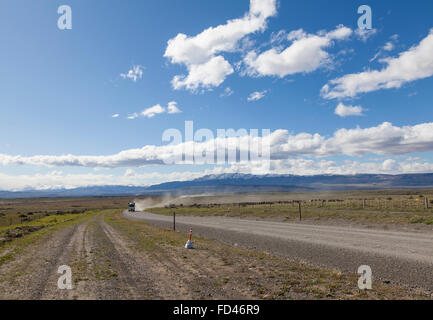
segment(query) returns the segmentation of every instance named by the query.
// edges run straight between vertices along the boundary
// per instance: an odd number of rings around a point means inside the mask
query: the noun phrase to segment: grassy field
[[[0,227],[13,225],[40,219],[41,218],[52,215],[77,214],[92,210],[117,209],[126,207],[131,198],[121,197],[90,197],[88,198],[50,198],[28,199],[0,199]]]
[[[370,192],[326,194],[323,198],[314,197],[318,194],[312,194],[292,195],[292,200],[283,200],[263,201],[266,199],[263,195],[259,201],[253,203],[250,198],[248,202],[241,202],[223,203],[219,201],[212,201],[220,198],[206,197],[206,202],[198,197],[196,203],[188,203],[184,204],[178,199],[174,203],[159,207],[151,208],[146,211],[166,215],[172,215],[174,211],[179,215],[202,216],[224,216],[245,218],[274,219],[285,221],[299,221],[299,203],[301,206],[302,220],[313,221],[342,221],[366,224],[374,223],[389,224],[416,224],[433,225],[433,195],[431,191],[424,191],[424,193],[410,191],[391,194],[377,192],[374,197]]]

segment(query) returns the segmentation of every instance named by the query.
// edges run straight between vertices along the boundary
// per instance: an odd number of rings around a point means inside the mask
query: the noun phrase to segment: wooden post
[[[365,199],[363,199],[363,209],[365,209]]]
[[[429,198],[425,197],[425,209],[429,209],[429,204],[428,199]]]
[[[173,212],[173,213],[173,231],[176,231],[176,218],[175,220],[176,216],[175,212]]]
[[[298,202],[299,208],[299,220],[302,221],[302,214],[301,201]]]

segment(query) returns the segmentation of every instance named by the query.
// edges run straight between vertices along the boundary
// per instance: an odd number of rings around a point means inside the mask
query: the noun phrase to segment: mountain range
[[[407,174],[395,175],[373,174],[345,175],[321,175],[309,176],[287,175],[256,175],[235,173],[231,174],[208,175],[189,181],[174,181],[145,187],[135,186],[103,186],[83,187],[71,189],[40,190],[10,191],[0,191],[0,198],[27,198],[50,197],[74,197],[97,196],[134,196],[166,193],[185,194],[228,192],[275,191],[301,191],[346,190],[405,189],[433,189],[433,173],[423,174]]]

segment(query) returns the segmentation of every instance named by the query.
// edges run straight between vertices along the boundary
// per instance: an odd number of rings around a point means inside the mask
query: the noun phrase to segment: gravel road
[[[176,226],[178,231],[187,232],[192,226],[194,233],[224,242],[244,247],[257,249],[300,260],[304,260],[317,265],[336,268],[348,272],[356,272],[360,265],[368,265],[372,268],[374,280],[403,284],[410,287],[418,287],[433,291],[433,234],[425,232],[403,232],[331,226],[308,225],[299,223],[271,222],[221,217],[196,217],[176,216]],[[172,217],[143,212],[124,212],[124,216],[132,220],[145,221],[155,225],[172,228]]]
[[[244,262],[245,258],[239,257],[239,265],[227,261],[211,254],[210,250],[185,250],[182,245],[173,246],[164,241],[158,242],[148,234],[142,234],[137,237],[136,229],[124,229],[104,219],[104,215],[100,214],[78,223],[48,233],[37,241],[26,246],[15,258],[0,265],[0,299],[48,300],[95,299],[99,300],[128,299],[138,300],[147,299],[185,299],[189,300],[204,299],[250,299],[257,298],[256,293],[258,284],[262,285],[264,281],[270,282],[259,268],[245,271],[250,262]],[[58,268],[63,265],[71,266],[73,290],[59,290],[57,283],[59,277]],[[248,283],[248,279],[257,279],[254,286]],[[230,275],[230,282],[226,283],[222,281]],[[273,284],[278,289],[279,284]],[[133,222],[127,226],[134,226]],[[298,294],[301,298],[306,296]]]
[[[147,265],[140,256],[133,254],[126,244],[122,236],[99,217],[81,222],[75,225],[49,234],[41,241],[26,247],[25,251],[9,263],[4,264],[0,268],[1,279],[0,284],[0,299],[28,299],[32,300],[71,299],[146,299],[152,297],[159,297],[159,292],[154,291],[155,286],[149,277]],[[60,265],[66,265],[71,267],[73,272],[73,290],[59,290],[57,284],[60,275],[57,271]]]

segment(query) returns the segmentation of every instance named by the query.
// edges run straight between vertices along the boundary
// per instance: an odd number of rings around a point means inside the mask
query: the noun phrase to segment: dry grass
[[[125,208],[130,200],[132,198],[120,197],[91,197],[89,198],[50,198],[28,199],[0,199],[0,226],[7,226],[37,220],[43,217],[52,215],[75,214],[93,210],[116,209]]]
[[[425,199],[423,195],[394,195],[371,198],[345,198],[302,200],[292,200],[268,202],[220,203],[196,203],[191,205],[175,204],[163,207],[147,209],[151,212],[166,215],[172,215],[174,211],[177,215],[200,216],[224,216],[245,218],[249,217],[262,219],[273,218],[285,221],[299,221],[299,208],[298,201],[301,202],[303,220],[320,221],[343,221],[365,224],[375,223],[386,224],[422,224],[429,225],[433,224],[433,205],[429,203],[429,209],[425,209]],[[433,195],[429,195],[432,200]]]
[[[80,214],[65,214],[58,216],[48,216],[32,221],[4,227],[0,227],[0,265],[14,258],[15,255],[22,251],[26,247],[38,240],[42,237],[61,228],[65,228],[73,225],[91,217],[96,212],[92,211],[88,211]]]
[[[119,230],[133,242],[137,251],[164,260],[171,261],[176,264],[178,272],[186,272],[190,273],[189,268],[193,268],[196,277],[209,279],[211,288],[207,288],[209,281],[202,283],[201,291],[206,292],[210,290],[222,290],[226,292],[233,290],[250,298],[267,299],[429,299],[429,295],[423,292],[384,283],[375,283],[372,291],[362,291],[357,288],[358,275],[354,274],[347,274],[334,270],[317,267],[306,263],[291,260],[261,252],[234,247],[201,237],[194,237],[195,250],[184,250],[186,235],[173,231],[151,226],[143,222],[132,222],[123,218],[118,214],[111,214],[106,216],[106,221]]]

